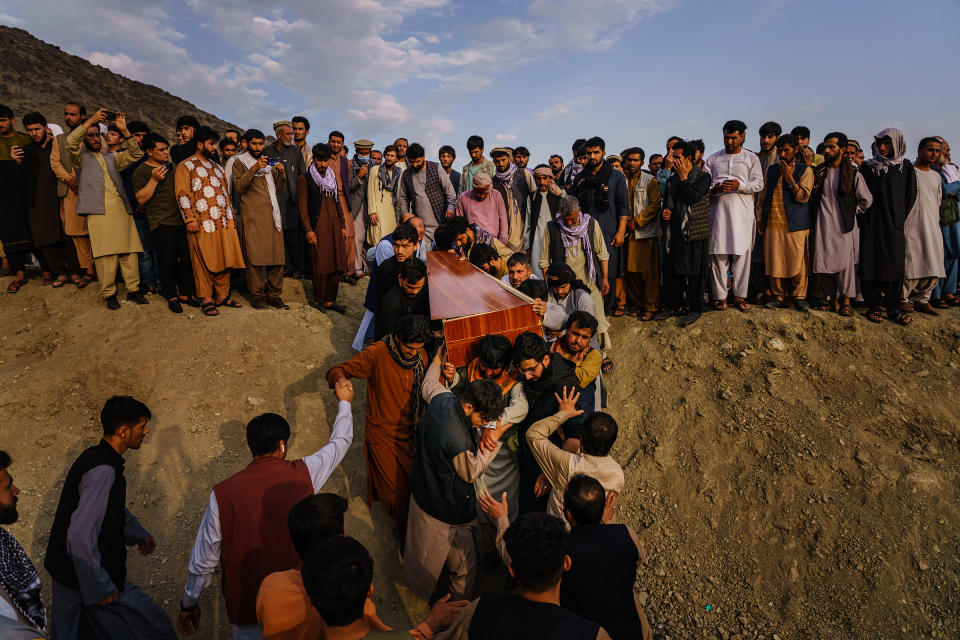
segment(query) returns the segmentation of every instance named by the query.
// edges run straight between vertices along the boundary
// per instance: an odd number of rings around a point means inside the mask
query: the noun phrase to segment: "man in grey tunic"
[[[406,158],[409,165],[401,176],[397,194],[397,214],[399,222],[405,222],[411,217],[417,217],[424,221],[425,229],[425,238],[428,247],[432,246],[434,233],[439,224],[453,215],[456,204],[456,193],[445,171],[441,170],[436,162],[425,161],[425,152],[421,145],[414,143],[406,150]]]
[[[904,224],[904,231],[906,243],[904,280],[902,289],[901,310],[907,312],[915,310],[935,316],[940,314],[930,303],[930,296],[938,281],[946,275],[944,259],[944,243],[940,228],[940,207],[942,198],[941,175],[934,169],[941,152],[941,141],[934,136],[921,139],[914,168],[917,178],[917,199]]]
[[[44,565],[53,579],[53,628],[51,637],[57,640],[72,640],[90,635],[113,640],[174,640],[175,634],[165,612],[147,594],[126,580],[126,546],[137,545],[141,556],[155,551],[156,544],[153,538],[126,508],[126,485],[123,454],[129,449],[139,449],[149,429],[150,410],[142,403],[128,396],[114,396],[106,402],[101,413],[103,437],[99,444],[84,451],[73,464],[66,477],[49,538]]]

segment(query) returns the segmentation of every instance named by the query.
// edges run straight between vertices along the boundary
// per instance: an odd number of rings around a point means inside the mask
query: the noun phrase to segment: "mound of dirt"
[[[956,399],[960,372],[960,313],[949,311],[939,319],[916,317],[909,329],[820,313],[756,310],[746,315],[733,310],[710,314],[688,329],[621,318],[612,325],[617,367],[607,378],[612,412],[622,429],[613,454],[625,468],[628,486],[620,502],[620,519],[638,529],[651,557],[636,585],[654,628],[672,638],[873,638],[960,637],[960,540],[960,446]],[[155,415],[144,448],[127,455],[129,507],[159,541],[151,557],[130,556],[131,577],[176,618],[193,540],[212,485],[248,464],[243,426],[256,414],[270,410],[286,416],[293,426],[292,457],[308,454],[326,442],[337,405],[322,376],[328,367],[353,353],[349,346],[362,314],[363,285],[340,288],[349,314],[322,314],[308,307],[302,284],[287,279],[284,294],[291,311],[224,310],[219,318],[206,318],[193,308],[175,317],[156,296],[148,306],[106,310],[95,287],[53,290],[34,281],[0,303],[0,446],[14,457],[13,475],[21,491],[21,521],[10,529],[40,566],[63,477],[74,456],[99,438],[98,413],[106,397],[131,393],[149,405]],[[399,627],[421,621],[425,608],[404,587],[390,521],[380,508],[366,509],[362,441],[365,385],[356,384],[354,445],[326,487],[351,498],[347,530],[369,546],[377,562],[375,598],[382,619]],[[203,597],[202,638],[230,637],[217,583]]]

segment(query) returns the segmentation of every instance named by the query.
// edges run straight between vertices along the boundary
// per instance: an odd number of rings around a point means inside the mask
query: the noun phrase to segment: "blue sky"
[[[868,144],[875,132],[890,125],[903,129],[911,158],[922,135],[960,139],[960,90],[951,69],[960,56],[956,46],[960,9],[957,1],[933,0],[910,4],[885,0],[771,0],[766,2],[685,0],[491,0],[481,3],[458,0],[294,0],[283,3],[120,0],[92,0],[63,4],[49,0],[0,0],[0,23],[23,27],[38,37],[129,77],[156,85],[244,127],[270,128],[271,122],[301,113],[311,119],[311,142],[323,140],[331,129],[344,130],[348,142],[364,136],[381,147],[401,135],[423,143],[432,157],[441,143],[455,145],[459,164],[466,160],[465,139],[475,132],[485,137],[487,151],[500,144],[528,146],[536,163],[559,151],[567,160],[573,138],[601,135],[610,153],[635,144],[660,153],[669,134],[704,139],[709,153],[719,148],[722,122],[735,117],[749,125],[747,147],[756,148],[757,129],[765,120],[777,120],[787,130],[798,123],[810,126],[815,141],[835,129]]]

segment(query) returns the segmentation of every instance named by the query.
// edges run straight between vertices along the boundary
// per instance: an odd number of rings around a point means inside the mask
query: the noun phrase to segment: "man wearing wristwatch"
[[[120,112],[112,114],[105,109],[100,109],[67,136],[66,147],[67,155],[76,171],[78,188],[77,214],[87,218],[94,263],[100,283],[102,295],[111,311],[121,308],[116,296],[116,272],[119,265],[127,290],[127,299],[138,304],[148,304],[146,298],[140,293],[139,254],[143,250],[133,216],[133,209],[124,188],[120,172],[137,162],[144,154],[127,128],[125,115]],[[117,152],[106,151],[99,124],[111,118],[123,140]]]

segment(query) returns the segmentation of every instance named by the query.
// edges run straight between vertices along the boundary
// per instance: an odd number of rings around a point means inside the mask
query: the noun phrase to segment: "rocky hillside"
[[[68,100],[78,101],[91,109],[102,106],[125,111],[129,119],[143,120],[153,129],[167,136],[173,136],[176,116],[187,114],[194,115],[200,122],[220,130],[238,127],[200,109],[194,105],[159,88],[124,77],[36,38],[24,30],[0,25],[0,88],[0,102],[11,107],[18,118],[28,111],[40,111],[52,122],[62,125],[62,106]]]

